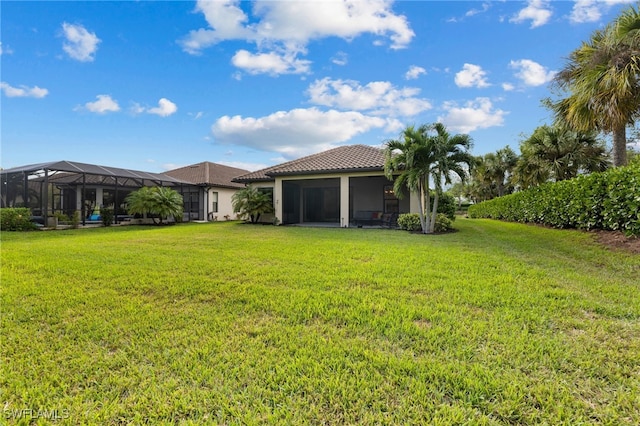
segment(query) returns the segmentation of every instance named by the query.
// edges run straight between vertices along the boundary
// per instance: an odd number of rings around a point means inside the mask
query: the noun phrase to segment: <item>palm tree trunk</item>
[[[626,125],[621,125],[616,127],[613,131],[613,163],[615,167],[621,166],[625,166],[627,164],[626,145]]]
[[[423,229],[423,233],[430,233],[430,225],[432,214],[431,216],[430,203],[430,190],[429,186],[428,181],[429,178],[427,176],[426,181],[425,189],[426,195],[425,209],[426,211],[426,221],[425,226]]]
[[[435,231],[435,226],[437,215],[437,211],[439,199],[439,190],[436,189],[434,199],[433,207],[431,215],[430,229],[430,233],[434,233]]]
[[[422,231],[422,233],[426,233],[427,229],[427,224],[425,218],[425,194],[424,187],[422,183],[420,183],[419,186],[419,198],[420,196],[419,205],[419,215]]]

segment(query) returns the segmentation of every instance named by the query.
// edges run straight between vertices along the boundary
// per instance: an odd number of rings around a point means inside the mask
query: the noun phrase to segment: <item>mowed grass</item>
[[[608,250],[595,244],[592,234],[481,220],[457,219],[458,233],[429,236],[386,230],[337,229],[255,226],[232,223],[187,224],[171,227],[125,227],[29,233],[2,233],[0,402],[3,406],[3,422],[46,423],[44,416],[57,409],[57,424],[461,424],[640,425],[640,256]]]

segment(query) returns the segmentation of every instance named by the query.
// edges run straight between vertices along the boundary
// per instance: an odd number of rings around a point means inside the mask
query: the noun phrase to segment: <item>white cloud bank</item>
[[[463,133],[469,133],[475,130],[498,126],[502,126],[504,122],[504,118],[507,112],[499,109],[495,109],[492,103],[488,98],[480,97],[466,103],[462,107],[453,102],[446,102],[443,106],[447,113],[443,116],[438,117],[438,121],[446,125],[451,131]]]
[[[98,45],[101,41],[95,34],[88,31],[81,25],[76,25],[65,23],[61,24],[66,41],[63,44],[63,50],[73,59],[83,62],[90,62],[94,60],[94,56]]]
[[[354,111],[343,112],[335,110],[322,111],[314,107],[306,109],[295,109],[288,111],[279,111],[267,116],[257,118],[237,116],[223,116],[214,123],[212,127],[213,136],[217,142],[241,145],[265,151],[277,152],[288,158],[294,158],[334,147],[339,143],[347,141],[357,135],[375,129],[385,128],[394,132],[403,126],[399,121],[370,116]]]
[[[5,82],[0,82],[0,89],[4,92],[5,96],[10,97],[23,97],[40,98],[44,98],[48,94],[48,90],[37,86],[30,87],[22,85],[19,87],[14,87]]]
[[[298,55],[306,55],[306,47],[310,41],[330,37],[339,37],[348,41],[363,34],[373,34],[379,37],[377,44],[383,39],[389,39],[391,49],[399,49],[407,47],[414,35],[408,24],[406,17],[394,14],[391,8],[393,3],[389,0],[376,0],[364,1],[356,0],[311,2],[258,0],[252,4],[252,13],[250,17],[241,7],[241,2],[237,0],[212,1],[198,0],[195,11],[204,14],[208,27],[193,30],[179,42],[187,53],[199,54],[208,47],[227,40],[242,40],[255,44],[258,51],[254,53],[243,50],[237,51],[232,60],[233,64],[253,74],[308,73],[311,62],[299,59]]]
[[[366,111],[373,115],[400,116],[404,117],[413,116],[421,112],[433,108],[427,100],[416,97],[421,89],[413,88],[396,88],[390,82],[382,81],[372,82],[362,87],[358,81],[324,78],[311,84],[308,90],[310,100],[313,104],[335,108],[360,111]]]
[[[432,108],[430,101],[418,97],[420,90],[416,88],[399,88],[386,81],[373,82],[363,85],[356,81],[325,78],[310,83],[307,93],[309,100],[314,106],[309,108],[299,108],[288,111],[280,111],[261,117],[223,116],[212,125],[212,135],[217,142],[241,145],[257,149],[278,153],[286,159],[290,159],[338,146],[356,136],[375,129],[387,132],[396,132],[403,128],[405,124],[396,117],[410,117]],[[324,111],[318,107],[326,107],[330,109]]]

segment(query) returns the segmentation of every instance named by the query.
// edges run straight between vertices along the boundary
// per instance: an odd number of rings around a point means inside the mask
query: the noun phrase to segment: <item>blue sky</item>
[[[509,145],[517,150],[521,138],[551,120],[548,111],[541,106],[541,99],[552,95],[549,82],[565,62],[565,58],[595,31],[612,20],[630,1],[386,1],[266,1],[248,2],[226,1],[9,2],[1,2],[1,167],[7,168],[40,162],[66,160],[158,172],[206,160],[253,170],[340,145],[360,143],[379,147],[408,125],[442,121],[452,133],[468,133],[474,140],[473,154],[480,155]]]

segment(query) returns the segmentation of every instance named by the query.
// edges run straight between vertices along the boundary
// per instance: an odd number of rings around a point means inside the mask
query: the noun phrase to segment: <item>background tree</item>
[[[156,222],[156,217],[152,218],[154,223],[162,224],[164,220],[171,216],[176,217],[181,217],[183,212],[183,197],[173,189],[165,187],[143,187],[136,191],[130,193],[125,200],[129,214],[137,214],[144,215],[148,214],[158,216],[159,222]]]
[[[521,143],[521,155],[516,168],[516,178],[520,187],[525,188],[543,183],[549,180],[556,181],[571,179],[582,173],[605,171],[609,165],[605,144],[597,138],[595,132],[574,131],[560,125],[550,126],[545,125],[537,128],[532,135]]]
[[[234,213],[238,213],[242,216],[249,217],[251,223],[257,223],[259,220],[262,214],[270,213],[274,211],[271,197],[268,194],[261,192],[256,188],[248,185],[247,187],[236,192],[232,197],[232,204]]]
[[[559,122],[564,123],[579,131],[601,131],[613,134],[613,162],[615,166],[626,165],[626,127],[633,124],[640,114],[640,13],[631,6],[603,30],[594,31],[590,39],[570,54],[568,62],[555,78],[556,85],[562,90],[568,92],[568,96],[556,102],[548,101]]]
[[[472,183],[469,190],[470,195],[474,201],[483,201],[507,194],[512,193],[514,189],[513,178],[514,172],[518,159],[518,155],[508,146],[493,153],[488,153],[483,156],[475,158],[471,168],[471,178]]]

